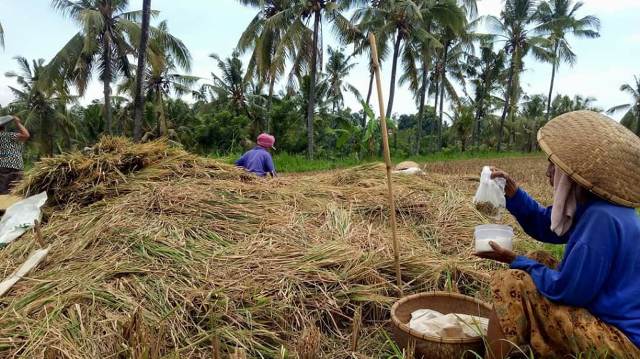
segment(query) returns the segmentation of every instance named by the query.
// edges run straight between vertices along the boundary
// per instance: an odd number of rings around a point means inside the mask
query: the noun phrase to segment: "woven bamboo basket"
[[[411,342],[415,347],[415,357],[426,359],[478,358],[475,354],[483,356],[485,351],[483,338],[443,338],[424,335],[409,328],[408,324],[413,311],[420,309],[432,309],[445,314],[451,313],[468,314],[488,318],[492,310],[490,305],[474,298],[455,293],[441,292],[418,293],[402,298],[393,305],[391,311],[395,339],[402,348],[407,348]]]

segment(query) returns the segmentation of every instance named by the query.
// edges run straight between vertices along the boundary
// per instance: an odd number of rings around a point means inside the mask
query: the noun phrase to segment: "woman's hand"
[[[511,251],[501,247],[496,243],[490,240],[489,244],[493,250],[492,252],[483,252],[475,253],[475,255],[481,258],[488,259],[508,264],[510,264],[514,261],[516,257],[515,253]]]
[[[506,183],[505,188],[505,194],[508,198],[512,198],[516,193],[519,187],[518,185],[505,171],[492,167],[491,170],[492,171],[491,176],[492,179],[497,178],[501,178],[505,179]]]

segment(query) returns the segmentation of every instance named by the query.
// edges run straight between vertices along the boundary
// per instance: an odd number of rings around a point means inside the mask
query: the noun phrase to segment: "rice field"
[[[34,165],[17,190],[23,196],[46,190],[50,196],[42,230],[45,246],[52,246],[45,263],[0,299],[0,357],[51,358],[396,358],[388,332],[388,308],[397,298],[388,222],[384,166],[378,163],[325,172],[286,175],[270,181],[254,178],[228,164],[191,155],[162,141],[136,145],[120,138],[104,138],[91,152],[65,154]],[[448,290],[486,299],[489,274],[500,266],[472,256],[472,227],[489,221],[471,203],[482,165],[493,164],[510,172],[526,189],[547,204],[552,196],[544,175],[547,161],[541,156],[425,163],[423,176],[394,176],[404,293],[434,290]],[[34,250],[43,246],[31,232],[0,251],[0,274],[7,276]],[[516,228],[516,247],[521,250],[535,248],[507,214],[502,219]]]

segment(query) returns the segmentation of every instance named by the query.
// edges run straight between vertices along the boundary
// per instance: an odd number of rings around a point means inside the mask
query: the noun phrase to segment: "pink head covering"
[[[258,136],[257,140],[257,144],[262,147],[265,148],[275,148],[273,147],[275,143],[275,137],[266,133],[263,133]]]

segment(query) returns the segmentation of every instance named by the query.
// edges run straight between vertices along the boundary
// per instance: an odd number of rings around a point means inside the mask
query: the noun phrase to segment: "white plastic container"
[[[513,237],[513,230],[510,226],[493,224],[487,224],[485,225],[476,226],[474,231],[475,247],[476,252],[491,252],[493,251],[489,243],[491,241],[506,249],[511,250],[513,249],[512,241]]]

